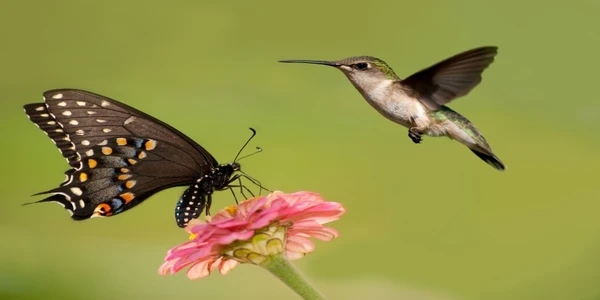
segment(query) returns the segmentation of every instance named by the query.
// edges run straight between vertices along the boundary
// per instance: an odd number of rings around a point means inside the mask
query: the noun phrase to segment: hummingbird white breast
[[[363,96],[367,102],[381,114],[388,119],[405,127],[409,128],[415,126],[424,129],[430,127],[431,121],[427,113],[427,109],[417,100],[407,95],[399,86],[395,85],[395,80],[383,80],[373,84],[364,86],[363,89],[355,85],[355,86]]]

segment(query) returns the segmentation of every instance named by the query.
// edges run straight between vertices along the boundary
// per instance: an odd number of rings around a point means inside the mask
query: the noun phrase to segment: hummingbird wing
[[[454,99],[467,94],[482,81],[481,73],[494,61],[498,48],[494,46],[490,46],[472,49],[458,54],[420,71],[401,81],[402,86],[406,88],[416,96],[424,106],[431,110],[436,110],[440,107],[450,102]]]

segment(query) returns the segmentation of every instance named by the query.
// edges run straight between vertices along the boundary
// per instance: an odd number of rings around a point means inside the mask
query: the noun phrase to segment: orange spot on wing
[[[112,210],[111,206],[105,203],[102,203],[97,206],[100,207],[105,211],[103,212],[110,212]]]
[[[127,140],[124,138],[117,138],[116,141],[118,145],[123,146],[127,144]]]
[[[130,192],[126,192],[128,193],[124,193],[119,196],[126,202],[124,203],[129,203],[131,201],[135,198],[134,194]]]
[[[111,209],[112,210],[111,206],[105,203],[99,203],[94,210],[93,216],[96,217],[103,217],[112,215]]]
[[[117,177],[119,181],[120,180],[126,180],[130,178],[132,176],[128,174],[122,174]]]
[[[157,142],[153,140],[149,140],[147,141],[146,141],[145,145],[145,149],[148,150],[153,150],[156,146]]]
[[[112,154],[113,151],[112,148],[108,147],[102,147],[102,153],[106,155],[108,155]]]
[[[87,181],[88,177],[86,173],[80,173],[79,178],[81,182],[83,182]]]
[[[135,187],[136,181],[134,180],[129,180],[131,181],[127,181],[125,184],[125,186],[129,189],[131,189],[134,185]]]
[[[130,172],[130,170],[126,168],[122,168],[120,169],[121,173],[126,173]]]
[[[91,168],[95,168],[97,165],[97,161],[93,159],[88,159],[88,166]]]
[[[133,159],[128,159],[129,164],[133,165],[137,163],[137,161]]]
[[[139,153],[138,156],[139,159],[143,159],[143,158],[147,157],[147,154],[143,151]]]

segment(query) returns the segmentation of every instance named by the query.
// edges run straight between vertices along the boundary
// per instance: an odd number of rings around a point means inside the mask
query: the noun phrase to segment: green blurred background
[[[66,87],[86,89],[121,100],[180,129],[212,152],[222,162],[230,161],[249,134],[249,125],[259,130],[252,146],[262,146],[265,152],[243,161],[243,169],[272,189],[287,191],[310,190],[345,205],[348,214],[331,225],[341,232],[340,238],[329,243],[317,242],[317,251],[294,264],[330,299],[600,299],[599,147],[600,105],[597,94],[599,37],[598,1],[549,2],[545,1],[329,1],[175,1],[170,3],[142,1],[3,1],[0,9],[1,59],[2,183],[0,209],[0,299],[296,299],[295,295],[274,277],[255,266],[242,265],[226,276],[216,275],[192,282],[183,275],[161,277],[156,272],[169,248],[188,239],[186,234],[174,225],[173,209],[184,188],[175,188],[157,194],[138,208],[113,218],[74,222],[61,207],[51,204],[21,207],[22,203],[39,199],[28,195],[58,186],[68,166],[49,140],[23,113],[22,105],[40,100],[44,90]],[[338,59],[359,54],[382,57],[403,77],[461,51],[483,45],[498,45],[501,52],[473,93],[449,105],[475,122],[508,168],[504,174],[496,171],[458,144],[446,139],[425,137],[423,145],[413,145],[405,129],[384,119],[369,106],[338,70],[318,66],[278,64],[279,59]],[[213,210],[233,203],[230,193],[217,193]]]

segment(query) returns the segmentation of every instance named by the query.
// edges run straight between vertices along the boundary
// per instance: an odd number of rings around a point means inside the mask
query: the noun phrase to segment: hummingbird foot
[[[415,144],[417,144],[421,143],[422,139],[421,134],[418,130],[417,127],[411,127],[408,131],[408,135]]]

